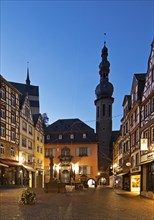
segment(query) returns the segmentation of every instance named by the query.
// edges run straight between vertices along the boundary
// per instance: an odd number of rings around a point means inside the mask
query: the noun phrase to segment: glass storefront
[[[131,178],[131,191],[134,192],[140,192],[140,175],[139,174],[137,175],[132,175]]]

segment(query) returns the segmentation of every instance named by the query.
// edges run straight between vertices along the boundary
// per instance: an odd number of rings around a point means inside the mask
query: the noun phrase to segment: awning
[[[154,160],[154,159],[151,160],[140,162],[139,166],[140,165],[142,165],[153,162]]]
[[[1,163],[8,166],[22,166],[22,164],[20,164],[20,163],[16,161],[6,160],[0,160],[0,164]]]
[[[28,166],[27,166],[23,164],[23,167],[29,171],[35,172],[35,171],[32,167]]]
[[[6,167],[10,167],[9,166],[2,163],[0,163],[0,166]]]

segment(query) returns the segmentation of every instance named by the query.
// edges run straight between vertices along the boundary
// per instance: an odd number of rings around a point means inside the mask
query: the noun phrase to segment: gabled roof
[[[34,114],[32,115],[33,119],[34,125],[36,125],[40,116],[42,115],[40,114]]]
[[[11,83],[16,89],[17,87],[17,91],[18,90],[23,94],[27,93],[27,91],[29,95],[35,96],[39,96],[39,87],[38,86],[30,85],[28,86],[25,84],[13,82],[8,82]]]
[[[60,119],[55,122],[47,127],[46,130],[47,133],[54,132],[64,132],[79,131],[83,131],[81,132],[86,131],[88,130],[91,131],[95,130],[93,129],[89,126],[83,122],[79,119],[75,118],[76,119]]]
[[[130,95],[125,95],[124,98],[122,106],[125,106],[123,105],[127,102],[125,101],[128,101],[130,105],[131,97]]]
[[[28,85],[20,83],[12,82],[8,82],[11,84],[18,90],[19,90],[22,95],[20,98],[20,106],[22,106],[24,100],[26,95],[28,94],[30,96],[34,96],[39,97],[39,87],[37,86],[32,85]],[[30,100],[30,106],[33,107],[39,107],[39,100],[34,100],[33,102],[30,98],[29,102]]]
[[[46,129],[45,127],[45,136],[50,135],[50,139],[49,141],[46,137],[45,139],[45,143],[66,143],[95,143],[93,142],[97,143],[97,137],[94,131],[95,130],[77,118],[73,119],[60,119],[55,122],[47,127]],[[74,138],[72,139],[70,139],[70,134],[74,134]],[[86,134],[86,138],[83,138],[83,134],[85,133]],[[62,135],[62,139],[57,138],[59,137],[57,136]]]

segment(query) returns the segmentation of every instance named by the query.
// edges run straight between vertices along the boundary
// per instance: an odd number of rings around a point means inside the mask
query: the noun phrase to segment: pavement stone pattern
[[[22,192],[22,188],[14,189],[0,189],[0,220],[66,220],[154,220],[154,200],[148,199],[141,196],[135,193],[126,192],[118,189],[114,189],[105,187],[99,187],[91,189],[87,189],[79,191],[74,190],[74,191],[63,193],[45,193],[43,189],[31,189],[36,193],[37,197],[37,203],[34,205],[18,205],[18,201]]]

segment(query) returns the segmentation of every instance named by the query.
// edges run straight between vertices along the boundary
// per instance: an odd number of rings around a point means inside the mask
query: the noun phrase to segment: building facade
[[[96,180],[97,175],[98,171],[97,148],[97,142],[96,135],[93,129],[80,120],[78,119],[61,119],[48,126],[45,130],[45,162],[44,166],[45,170],[45,182],[49,182],[50,177],[52,174],[54,179],[63,183],[81,182],[84,181],[89,185],[93,185]],[[51,173],[49,169],[50,165],[50,157],[53,157],[53,173]]]
[[[141,139],[142,143],[144,140],[145,144],[141,143],[141,170],[142,172],[141,177],[142,175],[141,184],[141,195],[149,197],[154,199],[154,39],[151,45],[151,51],[148,62],[148,67],[146,76],[144,89],[142,98],[141,111],[141,132],[140,130],[141,135]]]
[[[19,104],[20,92],[15,88],[0,75],[0,185],[7,184],[20,184],[19,178],[20,172],[20,164],[18,163],[19,157],[19,117]]]

